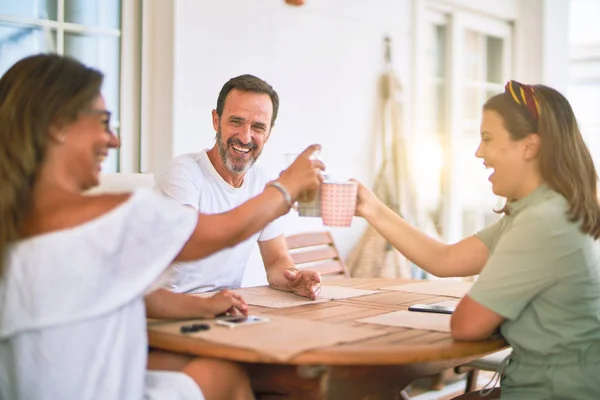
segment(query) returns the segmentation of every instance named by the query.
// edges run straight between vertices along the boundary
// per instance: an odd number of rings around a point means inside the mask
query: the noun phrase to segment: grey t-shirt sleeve
[[[189,205],[198,210],[200,199],[200,189],[199,168],[195,160],[189,157],[181,156],[172,161],[167,168],[156,184],[155,190],[160,193],[170,198],[175,200],[184,205]]]
[[[548,220],[536,213],[521,214],[511,225],[501,237],[496,239],[495,249],[488,260],[478,279],[468,294],[472,299],[510,320],[517,318],[528,303],[541,292],[555,283],[565,273],[560,260],[568,250],[570,240],[567,229],[554,229],[548,224]],[[488,235],[485,240],[489,240],[492,235]]]

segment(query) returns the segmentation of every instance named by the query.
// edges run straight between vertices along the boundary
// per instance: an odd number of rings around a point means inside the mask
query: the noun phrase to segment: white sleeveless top
[[[170,399],[203,399],[199,388],[185,374],[164,372],[147,375],[147,336],[143,296],[156,282],[185,244],[196,226],[197,213],[149,190],[140,189],[120,206],[98,218],[73,228],[44,234],[18,242],[11,247],[0,280],[0,400],[37,399],[85,400],[98,399],[117,399],[130,400],[162,397]]]

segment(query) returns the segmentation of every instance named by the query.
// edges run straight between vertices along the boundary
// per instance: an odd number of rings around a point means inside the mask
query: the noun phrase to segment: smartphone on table
[[[233,328],[240,326],[250,325],[259,323],[268,322],[269,320],[268,318],[260,316],[250,315],[246,316],[242,315],[240,316],[227,316],[218,318],[215,322],[215,325],[224,326],[224,327]]]
[[[453,306],[449,306],[430,304],[414,304],[408,307],[408,311],[422,312],[437,313],[444,314],[452,314],[456,308]]]

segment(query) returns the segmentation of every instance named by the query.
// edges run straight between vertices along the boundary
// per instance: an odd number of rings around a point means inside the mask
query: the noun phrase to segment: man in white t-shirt
[[[221,213],[232,209],[260,193],[269,180],[266,173],[254,164],[268,139],[277,116],[279,103],[278,95],[268,83],[252,75],[241,75],[230,80],[224,85],[218,97],[216,110],[212,111],[213,126],[216,132],[216,144],[210,149],[195,153],[182,155],[172,160],[165,172],[157,181],[156,187],[158,191],[206,214]],[[254,245],[257,241],[267,274],[268,282],[272,287],[315,299],[320,289],[321,278],[318,272],[296,269],[288,251],[280,223],[276,220],[250,239],[198,261],[177,264],[170,290],[177,293],[190,293],[240,287],[243,275]],[[179,303],[176,296],[159,291],[147,301],[148,315],[159,317],[172,316],[169,303]],[[181,309],[181,304],[177,304],[177,317],[193,316]]]

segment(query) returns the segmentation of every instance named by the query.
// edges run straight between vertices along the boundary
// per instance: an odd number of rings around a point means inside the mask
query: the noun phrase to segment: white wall
[[[513,20],[518,18],[519,12],[519,7],[521,2],[531,0],[426,0],[430,4],[438,8],[462,9],[476,12],[480,14],[506,20]],[[416,0],[420,2],[424,0]]]
[[[172,132],[165,128],[160,132],[161,144],[167,136],[172,143],[164,145],[165,152],[147,157],[146,170],[158,172],[172,156],[211,147],[215,141],[209,112],[215,107],[219,90],[230,77],[245,73],[252,73],[268,81],[278,91],[281,101],[279,117],[259,162],[276,176],[284,165],[283,153],[299,151],[312,143],[322,143],[323,155],[331,174],[357,178],[370,185],[376,168],[372,140],[378,77],[383,67],[383,37],[388,32],[393,38],[393,54],[399,76],[408,81],[410,39],[409,19],[411,2],[407,0],[309,0],[304,7],[289,6],[282,0],[176,0],[174,4],[173,27],[173,108],[166,112],[167,126],[172,124]],[[364,222],[355,218],[352,227],[331,229],[341,252],[347,255],[364,228]],[[288,218],[288,232],[325,229],[318,219],[299,218],[294,214]],[[265,282],[262,264],[255,253],[245,284],[257,284]],[[166,86],[163,91],[168,97],[170,76],[168,69],[154,78],[154,86]],[[145,7],[170,7],[160,0],[146,2]],[[154,62],[161,50],[154,48]],[[164,18],[169,18],[169,12],[164,12]],[[160,36],[155,30],[151,35]]]
[[[266,80],[274,86],[281,98],[280,113],[273,134],[260,161],[269,168],[281,168],[284,152],[297,151],[314,142],[322,142],[324,155],[332,168],[347,169],[352,175],[369,176],[368,172],[357,167],[371,158],[370,132],[373,119],[377,76],[382,66],[383,52],[382,38],[386,31],[394,35],[399,74],[406,77],[408,64],[409,29],[408,25],[409,1],[379,0],[367,2],[360,0],[312,0],[302,7],[287,6],[283,0],[223,0],[216,2],[189,0],[178,0],[176,10],[174,154],[212,145],[214,136],[210,120],[210,112],[215,106],[218,91],[228,78],[244,73],[252,73]]]
[[[174,83],[174,64],[175,18],[173,1],[153,0],[147,0],[143,2],[142,27],[142,61],[141,96],[140,171],[155,173],[164,169],[173,155]]]
[[[515,79],[532,84],[538,83],[548,85],[565,93],[568,85],[569,46],[568,42],[569,32],[569,0],[520,0],[519,5],[519,13],[515,25]]]
[[[279,118],[259,163],[276,175],[284,166],[283,153],[297,152],[315,141],[322,144],[324,158],[332,175],[353,177],[371,185],[376,169],[373,125],[376,119],[377,79],[383,68],[383,37],[389,33],[393,39],[393,58],[395,69],[407,92],[404,99],[412,99],[411,87],[418,65],[411,72],[412,59],[418,50],[413,48],[414,4],[426,3],[444,9],[468,9],[481,14],[515,22],[517,44],[521,44],[515,55],[516,78],[529,82],[542,81],[551,85],[550,66],[562,49],[553,52],[543,38],[551,26],[549,19],[557,17],[565,0],[309,0],[301,7],[289,6],[282,0],[144,0],[144,43],[142,95],[142,171],[159,173],[174,155],[212,147],[214,138],[210,115],[221,87],[230,77],[245,73],[252,73],[268,81],[279,92],[281,103]],[[347,256],[364,229],[364,221],[355,218],[352,228],[331,229],[343,255]],[[292,213],[288,218],[289,233],[324,228],[317,219],[301,219]],[[246,284],[264,284],[264,271],[256,253],[247,274]],[[537,47],[542,60],[530,63],[526,56]],[[414,109],[410,101],[404,106],[409,119]],[[522,19],[534,17],[540,14],[532,27]]]

